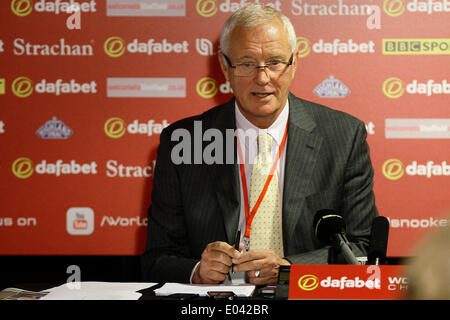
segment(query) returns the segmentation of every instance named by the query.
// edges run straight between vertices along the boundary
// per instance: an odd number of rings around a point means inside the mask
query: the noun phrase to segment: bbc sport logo
[[[383,55],[450,55],[450,38],[401,38],[395,39],[391,38],[382,39],[382,51]]]

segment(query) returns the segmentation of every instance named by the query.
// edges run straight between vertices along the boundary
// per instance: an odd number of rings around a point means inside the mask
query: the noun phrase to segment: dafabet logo
[[[370,40],[367,42],[363,42],[359,43],[351,39],[346,40],[336,39],[338,38],[328,41],[321,39],[313,43],[306,37],[299,36],[295,39],[297,40],[298,58],[303,58],[309,55],[312,51],[318,54],[331,54],[334,56],[341,54],[352,54],[359,53],[363,54],[370,53],[370,54],[375,53],[375,45],[374,41]]]
[[[73,8],[75,7],[81,12],[87,13],[88,12],[96,12],[96,4],[95,0],[91,0],[86,2],[79,3],[72,0],[62,1],[58,0],[54,1],[42,0],[11,0],[11,11],[16,15],[20,17],[24,17],[30,15],[33,11],[33,10],[40,13],[47,12],[53,13],[57,15],[62,12],[71,13]]]
[[[133,39],[131,42],[127,43],[121,37],[115,36],[111,36],[105,40],[104,45],[104,50],[107,55],[112,58],[118,58],[125,54],[126,50],[130,53],[140,53],[149,55],[161,53],[189,53],[189,43],[185,40],[181,42],[170,42],[164,38],[159,42],[154,39],[150,39],[145,42],[142,42],[137,39]]]
[[[218,85],[217,81],[213,78],[209,77],[204,77],[199,80],[196,85],[196,91],[199,96],[203,98],[208,99],[213,98],[219,91],[223,94],[227,94],[232,93],[232,90],[229,82],[228,81],[222,84]]]
[[[196,5],[196,10],[199,15],[205,18],[209,18],[215,15],[219,11],[225,13],[234,12],[243,6],[251,2],[244,0],[238,0],[234,1],[230,0],[226,0],[220,1],[220,5],[217,0],[197,0]],[[281,12],[281,1],[279,0],[269,2],[264,0],[264,5],[272,7]],[[259,1],[253,1],[258,3]]]
[[[14,95],[19,98],[28,98],[34,91],[39,94],[45,94],[43,93],[52,94],[58,96],[65,94],[77,94],[81,93],[86,94],[97,94],[97,85],[95,81],[91,81],[86,83],[78,83],[74,78],[66,82],[61,79],[57,79],[55,82],[51,82],[46,79],[42,79],[36,84],[29,78],[25,76],[20,76],[13,81],[11,85],[11,89]]]
[[[24,157],[20,157],[13,162],[12,167],[12,171],[15,176],[20,179],[24,179],[28,178],[33,174],[34,170],[34,165],[32,161],[28,158]]]
[[[447,164],[447,161],[443,161],[440,163],[436,163],[433,161],[427,161],[426,164],[420,164],[416,161],[412,161],[410,164],[405,166],[401,160],[392,158],[385,161],[382,166],[382,172],[384,176],[388,179],[393,181],[399,179],[403,177],[405,173],[409,176],[421,176],[429,178],[436,176],[450,176],[450,164]]]
[[[432,79],[427,80],[426,82],[422,82],[416,79],[407,84],[399,78],[395,77],[390,77],[384,81],[382,87],[382,91],[386,97],[393,99],[397,99],[404,95],[405,92],[409,94],[415,94],[424,95],[428,97],[435,95],[446,94],[450,94],[450,84],[447,80],[443,80],[439,82]]]
[[[299,288],[306,291],[311,291],[317,288],[319,284],[319,280],[316,275],[312,275],[306,274],[308,275],[304,275],[299,278],[298,283]]]
[[[162,130],[170,124],[166,120],[162,120],[162,123],[156,123],[155,120],[149,120],[145,123],[140,123],[137,119],[128,124],[126,124],[124,120],[118,117],[113,117],[105,121],[104,127],[104,131],[107,136],[113,139],[117,139],[123,137],[126,132],[130,134],[141,134],[151,136],[154,134],[161,134]]]
[[[401,178],[404,174],[404,168],[403,164],[400,160],[396,159],[390,159],[386,161],[385,161],[382,167],[382,172],[385,177],[390,180],[397,180]]]
[[[36,165],[34,165],[34,162],[30,159],[26,157],[18,157],[12,164],[11,168],[13,175],[20,179],[26,179],[31,177],[35,173],[41,175],[47,174],[48,175],[54,175],[57,177],[70,174],[76,175],[80,174],[87,175],[93,175],[97,174],[97,163],[93,161],[89,163],[81,164],[78,163],[74,160],[69,161],[71,162],[64,163],[63,160],[57,160],[55,163],[47,162],[47,160],[43,160]]]
[[[386,14],[392,17],[398,17],[402,15],[406,11],[413,13],[426,13],[430,15],[434,13],[450,12],[450,0],[431,0],[423,1],[417,0],[407,1],[407,5],[404,0],[384,0],[383,4],[383,8]]]

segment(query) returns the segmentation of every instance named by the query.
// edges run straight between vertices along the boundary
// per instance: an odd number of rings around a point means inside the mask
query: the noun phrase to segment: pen
[[[241,231],[239,227],[236,232],[234,244],[234,248],[239,251],[239,247],[240,241]],[[234,273],[233,269],[234,265],[233,263],[232,265],[232,272]]]

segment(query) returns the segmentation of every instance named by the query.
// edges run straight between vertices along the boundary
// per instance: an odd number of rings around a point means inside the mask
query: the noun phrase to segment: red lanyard
[[[247,186],[243,156],[239,138],[239,135],[237,135],[238,152],[240,160],[241,160],[240,167],[241,180],[243,189],[245,210],[246,226],[245,237],[250,237],[251,224],[254,217],[261,203],[264,198],[269,186],[276,168],[282,152],[285,145],[287,136],[288,128],[288,120],[286,126],[283,138],[278,151],[277,156],[274,162],[266,181],[264,186],[260,194],[258,199],[250,212],[248,193]]]

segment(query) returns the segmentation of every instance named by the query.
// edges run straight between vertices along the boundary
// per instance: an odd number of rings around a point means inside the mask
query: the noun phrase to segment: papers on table
[[[70,282],[57,287],[45,290],[48,294],[38,300],[138,300],[142,294],[137,292],[135,292],[155,285],[158,283],[134,283],[100,282]]]
[[[230,285],[204,285],[190,284],[170,283],[165,283],[161,288],[153,290],[157,296],[167,296],[173,294],[197,294],[200,296],[208,296],[208,292],[213,291],[229,291],[233,292],[236,296],[241,297],[250,297],[253,293],[255,289],[255,285],[246,284]]]

